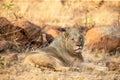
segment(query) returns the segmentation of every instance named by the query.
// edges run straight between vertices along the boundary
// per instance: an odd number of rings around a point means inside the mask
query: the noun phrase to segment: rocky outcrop
[[[86,37],[85,46],[89,49],[93,51],[93,50],[97,49],[98,50],[102,50],[103,49],[107,52],[115,51],[120,49],[120,27],[116,26],[104,26],[100,27],[96,27],[91,29],[87,32]]]
[[[0,19],[0,41],[6,40],[4,41],[8,42],[7,41],[12,43],[13,44],[17,46],[20,52],[26,50],[28,48],[33,48],[34,46],[36,47],[40,47],[41,44],[42,46],[42,35],[41,28],[30,22],[24,19],[20,19],[14,22],[14,24],[10,23],[6,18],[2,17]],[[8,47],[7,46],[7,42],[6,44],[0,44],[5,46],[2,47],[2,45],[1,47],[1,51],[2,49],[2,48],[5,49],[7,49],[3,47]],[[4,43],[3,41],[2,43]]]

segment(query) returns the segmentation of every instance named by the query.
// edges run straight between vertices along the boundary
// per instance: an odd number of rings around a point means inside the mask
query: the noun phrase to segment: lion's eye
[[[70,39],[73,40],[74,40],[74,38]]]

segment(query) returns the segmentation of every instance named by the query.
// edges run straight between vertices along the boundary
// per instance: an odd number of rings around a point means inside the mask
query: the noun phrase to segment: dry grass
[[[24,59],[27,54],[23,53],[25,54],[20,54],[18,55],[18,59],[17,63],[16,61],[9,62],[9,66],[7,65],[3,66],[5,67],[0,68],[0,80],[120,80],[120,71],[117,70],[117,71],[99,70],[94,68],[93,66],[93,69],[91,65],[91,67],[81,67],[80,69],[74,70],[63,72],[57,72],[53,71],[48,68],[44,68],[44,67],[37,68],[27,65],[23,65],[22,63]],[[120,56],[118,57],[114,56],[112,57],[108,57],[105,59],[102,58],[104,57],[98,56],[100,57],[95,57],[93,53],[93,55],[91,54],[86,53],[85,55],[84,53],[85,57],[85,62],[87,63],[89,61],[89,63],[96,64],[99,66],[103,66],[104,68],[106,59],[112,59],[113,60],[117,62],[120,62]],[[7,55],[2,55],[0,55],[5,57],[3,58],[7,58]],[[88,55],[90,56],[87,56]]]
[[[106,1],[102,3],[100,0],[96,1],[92,0],[74,0],[76,1],[68,0],[63,0],[64,2],[65,3],[61,3],[61,0],[25,0],[11,0],[13,2],[10,2],[10,0],[2,0],[0,2],[0,12],[1,12],[0,16],[2,16],[8,18],[8,19],[13,21],[14,20],[17,18],[18,18],[22,17],[27,19],[34,23],[39,25],[42,26],[43,26],[45,22],[45,24],[59,25],[64,27],[67,26],[74,26],[85,25],[90,26],[94,24],[95,25],[105,25],[118,24],[119,20],[120,10],[119,8],[120,6],[120,1],[112,1],[106,0]],[[6,5],[3,5],[4,4]],[[6,6],[7,5],[9,6]]]

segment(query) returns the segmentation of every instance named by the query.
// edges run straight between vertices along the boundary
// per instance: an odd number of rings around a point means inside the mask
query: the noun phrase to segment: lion
[[[48,46],[39,50],[33,51],[36,53],[28,55],[25,59],[24,63],[27,64],[29,64],[36,67],[41,66],[51,68],[57,71],[65,71],[70,70],[70,68],[74,66],[75,67],[79,67],[81,62],[83,62],[84,61],[82,56],[81,54],[84,43],[84,36],[80,33],[78,28],[71,28],[65,32],[62,33]]]

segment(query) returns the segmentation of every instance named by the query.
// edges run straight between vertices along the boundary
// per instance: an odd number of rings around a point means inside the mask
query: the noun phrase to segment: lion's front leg
[[[69,71],[70,69],[70,67],[65,66],[63,62],[57,59],[56,58],[54,65],[53,66],[56,72],[57,71]]]
[[[69,71],[70,69],[70,67],[66,67],[60,66],[59,67],[55,67],[55,71]]]

